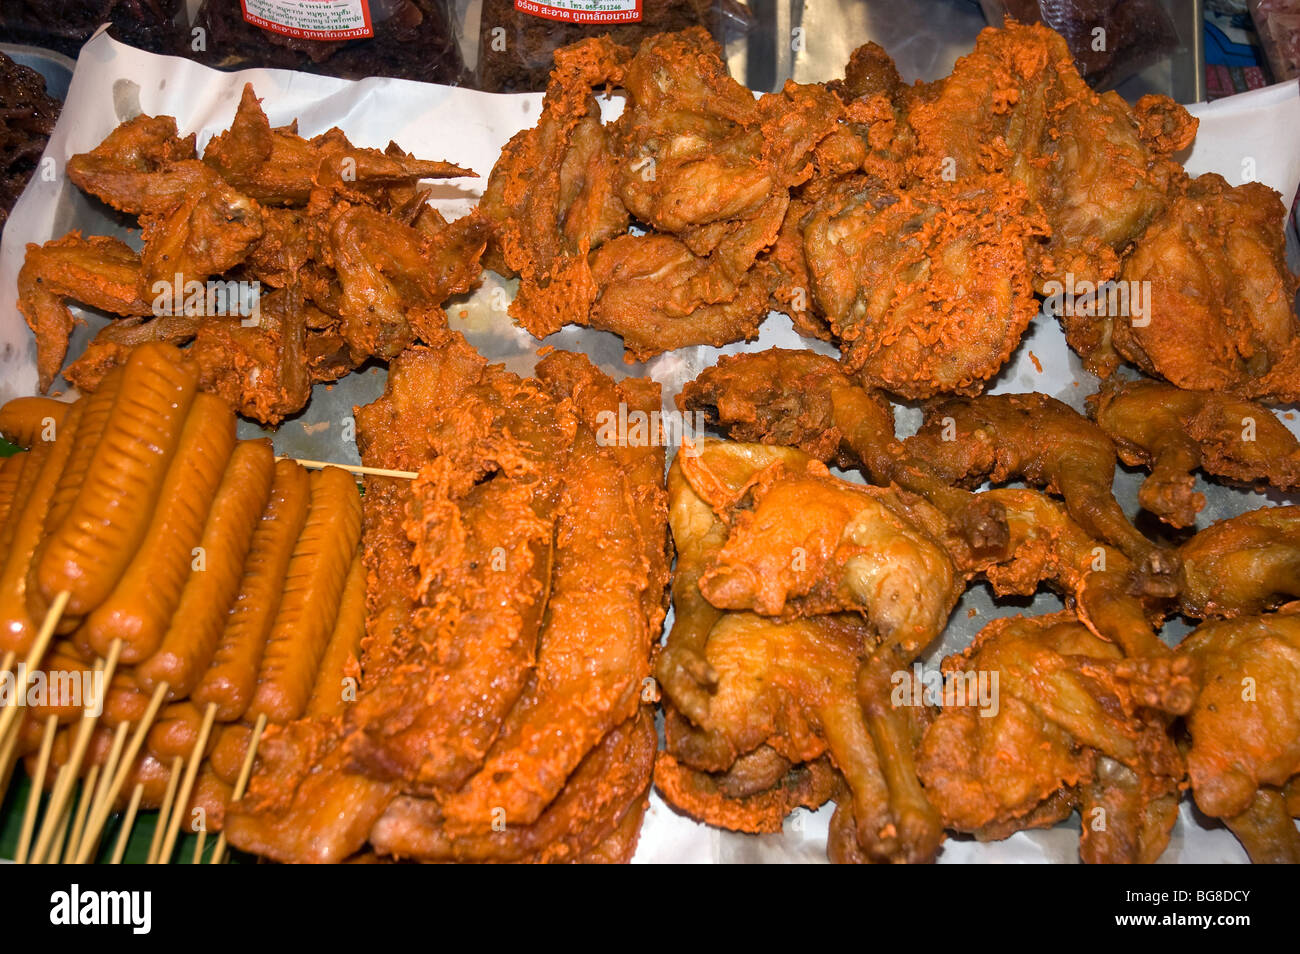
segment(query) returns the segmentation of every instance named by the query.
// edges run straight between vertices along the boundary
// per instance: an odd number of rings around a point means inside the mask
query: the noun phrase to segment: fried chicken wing
[[[896,440],[892,406],[881,394],[853,383],[837,361],[811,351],[771,349],[762,352],[725,356],[684,386],[677,403],[682,410],[704,412],[710,423],[723,429],[731,439],[797,447],[826,464],[860,469],[871,482],[883,486],[895,485],[925,498],[953,521],[974,552],[996,552],[1006,544],[1006,522],[987,499],[952,485],[921,460],[909,455],[903,444]]]
[[[1116,461],[1115,445],[1102,429],[1058,400],[1040,393],[987,395],[941,402],[927,407],[924,426],[904,444],[910,454],[926,462],[944,478],[956,482],[978,483],[986,479],[996,484],[1019,479],[1062,496],[1072,517],[1092,536],[1119,547],[1138,565],[1151,589],[1170,595],[1177,562],[1174,553],[1151,542],[1134,527],[1116,502],[1112,490]]]
[[[1222,520],[1196,534],[1179,548],[1182,561],[1179,582],[1180,609],[1193,618],[1231,617],[1262,612],[1300,595],[1300,506],[1266,507]]]
[[[1193,742],[1186,758],[1196,805],[1209,816],[1222,819],[1239,838],[1254,862],[1300,862],[1300,833],[1292,821],[1281,791],[1300,773],[1300,629],[1300,617],[1290,611],[1204,623],[1183,642],[1179,651],[1198,660],[1206,670],[1206,683],[1186,723]]]
[[[1088,401],[1096,423],[1110,435],[1124,464],[1146,468],[1151,472],[1139,491],[1139,504],[1174,527],[1190,527],[1205,503],[1204,496],[1193,490],[1195,470],[1233,481],[1264,481],[1285,491],[1300,488],[1300,443],[1268,408],[1218,391],[1187,391],[1155,380],[1123,381],[1113,379]]]
[[[410,186],[422,179],[473,176],[474,172],[446,162],[415,159],[391,144],[387,151],[353,147],[340,130],[332,129],[310,140],[297,135],[296,126],[272,128],[251,85],[246,83],[230,129],[212,138],[204,149],[203,160],[237,189],[256,200],[267,204],[305,205],[315,189],[325,186],[355,199],[368,196],[386,202],[386,191]]]
[[[70,158],[67,165],[68,176],[74,184],[118,210],[135,215],[158,215],[170,211],[188,195],[205,188],[219,178],[196,159],[195,134],[180,138],[175,119],[167,116],[154,117],[140,115],[120,124],[94,149]]]
[[[371,207],[342,205],[328,225],[329,259],[336,271],[341,288],[339,304],[343,335],[356,360],[373,355],[391,359],[415,340],[434,341],[436,330],[445,326],[445,314],[440,305],[452,295],[467,291],[479,280],[478,260],[487,242],[487,226],[472,214],[449,224],[433,237],[397,222]]]
[[[65,302],[70,299],[117,315],[140,316],[152,314],[142,281],[140,256],[119,240],[101,236],[81,237],[79,232],[40,245],[28,244],[26,259],[18,277],[18,308],[35,336],[40,390],[47,391],[59,373],[66,355],[68,338],[77,322]]]
[[[1181,388],[1224,392],[1241,398],[1288,403],[1300,399],[1300,321],[1294,312],[1297,282],[1286,266],[1283,226],[1285,213],[1276,191],[1254,181],[1232,188],[1218,175],[1208,174],[1195,179],[1143,233],[1122,267],[1121,280],[1149,290],[1148,313],[1135,320],[1115,317],[1111,333],[1118,353],[1150,375],[1161,377]]]

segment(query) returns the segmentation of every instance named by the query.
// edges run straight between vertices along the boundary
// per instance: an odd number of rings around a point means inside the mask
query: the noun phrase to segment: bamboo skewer
[[[61,777],[56,786],[47,810],[32,860],[37,864],[44,859],[55,832],[54,828],[62,814],[99,718],[99,714],[91,715],[88,707],[78,727],[78,732],[67,765],[71,769],[66,777]],[[117,666],[122,648],[121,640],[115,640],[110,649],[108,659],[97,661],[94,671],[102,673],[101,691],[106,692]],[[102,694],[97,707],[102,714]]]
[[[320,461],[286,457],[276,458],[283,460],[293,460],[308,469],[321,469],[327,467],[336,467],[358,475],[366,475],[410,479],[414,479],[419,475],[415,472],[371,467],[360,465],[343,464],[325,461]]]
[[[15,857],[16,864],[26,864],[33,835],[36,817],[58,725],[57,716],[51,715],[47,719],[39,752],[35,774],[32,778]]]
[[[109,863],[114,865],[121,864],[143,793],[143,782],[135,784],[127,810],[122,821],[122,826],[115,844],[114,850]]]
[[[72,863],[77,853],[79,842],[84,833],[84,828],[89,807],[93,799],[102,766],[92,765],[82,784],[81,795],[72,816],[72,823],[68,838],[67,847],[63,855],[63,863],[68,864]],[[57,861],[57,853],[51,852],[51,862]]]
[[[198,831],[196,841],[195,847],[190,864],[201,864],[207,830],[205,826]]]
[[[260,739],[267,723],[266,713],[260,713],[256,721],[231,798],[232,805],[243,797],[250,779]],[[223,825],[223,830],[218,837],[210,864],[218,864],[222,862],[226,846],[226,836]]]
[[[0,745],[0,801],[4,800],[4,795],[7,791],[12,771],[17,761],[17,749],[20,738],[20,728],[16,728]]]
[[[92,844],[97,840],[107,821],[113,805],[124,787],[134,765],[139,752],[169,690],[168,684],[164,681],[156,687],[146,712],[139,722],[118,766],[111,784],[102,798],[98,798],[92,810],[88,831]],[[84,843],[77,856],[77,863],[84,864],[90,861],[89,851]]]
[[[57,864],[72,820],[73,806],[72,801],[67,801],[61,808],[55,819],[54,839],[48,850],[48,857],[44,863]],[[62,767],[59,778],[56,783],[56,789],[61,784],[75,785],[76,777],[76,772],[70,769],[70,763]]]
[[[166,789],[162,803],[159,809],[156,824],[147,859],[147,864],[153,864],[158,863],[158,857],[172,810],[172,806],[176,793],[176,789],[180,779],[183,760],[180,756],[174,756]]]
[[[24,662],[24,671],[28,674],[38,666],[53,637],[55,629],[70,598],[68,590],[57,594],[45,616],[40,628]],[[15,688],[15,696],[10,705],[0,711],[0,742],[5,740],[21,709],[19,695],[26,693],[26,686]]]
[[[209,703],[205,710],[199,733],[186,768],[185,778],[178,795],[176,807],[168,823],[166,840],[163,845],[159,863],[169,863],[179,833],[182,817],[187,811],[195,780],[201,764],[204,759],[206,746],[215,718],[217,707],[215,703]]]

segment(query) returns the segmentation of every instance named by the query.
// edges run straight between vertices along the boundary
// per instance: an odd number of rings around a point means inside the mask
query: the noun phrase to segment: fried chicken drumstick
[[[1139,504],[1174,527],[1190,527],[1205,503],[1203,495],[1193,490],[1195,470],[1240,483],[1262,481],[1285,491],[1300,488],[1300,443],[1266,406],[1217,391],[1190,391],[1152,380],[1128,381],[1111,380],[1088,402],[1095,422],[1113,438],[1121,460],[1131,466],[1142,466],[1151,472],[1139,491]]]

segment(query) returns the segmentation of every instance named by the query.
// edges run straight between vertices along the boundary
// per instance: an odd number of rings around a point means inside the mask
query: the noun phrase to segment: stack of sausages
[[[21,398],[0,408],[0,435],[28,451],[3,460],[0,476],[0,655],[29,653],[43,619],[60,593],[70,594],[41,667],[50,673],[85,672],[117,648],[119,661],[81,771],[107,759],[116,726],[144,718],[154,693],[166,700],[118,800],[121,804],[139,782],[145,807],[161,804],[175,758],[206,757],[190,804],[203,806],[207,831],[218,830],[256,721],[283,723],[303,716],[340,714],[352,682],[365,622],[365,575],[359,552],[361,504],[355,477],[338,467],[309,472],[292,460],[276,460],[269,440],[235,440],[235,414],[219,397],[197,391],[197,378],[174,346],[144,344],[92,394],[70,404],[42,398]],[[57,769],[67,761],[81,706],[53,698],[25,710],[18,751],[33,760],[50,718],[60,723],[49,762]],[[215,723],[202,754],[195,751],[207,711]]]

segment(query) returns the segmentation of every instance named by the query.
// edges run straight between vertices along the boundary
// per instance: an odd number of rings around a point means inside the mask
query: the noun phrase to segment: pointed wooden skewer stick
[[[12,773],[17,761],[17,750],[21,735],[20,728],[16,728],[5,741],[0,742],[0,802],[3,801],[8,788]]]
[[[124,856],[143,793],[143,782],[138,782],[135,786],[125,814],[122,821],[122,825],[109,863],[114,865],[120,864]]]
[[[153,836],[149,850],[146,864],[156,864],[169,821],[177,786],[179,782],[183,765],[183,759],[176,755],[173,759],[166,789],[163,800],[158,812]]]
[[[231,797],[231,804],[235,803],[244,795],[251,776],[259,742],[267,723],[266,713],[260,713],[257,719],[244,756],[239,775]],[[210,864],[218,864],[222,862],[226,846],[226,837],[223,825],[223,830],[218,837]]]
[[[122,648],[121,640],[115,640],[110,648],[107,660],[99,660],[95,666],[95,672],[102,673],[100,698],[95,708],[99,711],[92,714],[90,704],[82,717],[67,765],[71,767],[71,771],[57,783],[38,838],[32,861],[39,864],[45,857],[56,830],[51,825],[57,823],[64,813],[64,808],[87,750],[95,727],[102,712],[103,693],[111,682],[119,660]]]
[[[114,805],[133,769],[140,750],[169,691],[169,684],[164,681],[157,685],[146,712],[139,722],[115,773],[112,783],[102,798],[97,798],[87,830],[92,844],[97,842]],[[87,864],[91,860],[85,843],[78,852],[77,864]]]
[[[169,820],[166,840],[162,847],[159,863],[166,864],[170,863],[182,820],[187,812],[194,784],[201,764],[204,760],[207,742],[214,722],[217,708],[216,703],[209,703],[205,710],[199,733],[186,768],[186,774],[177,798],[176,808]]]
[[[39,664],[54,635],[54,631],[70,598],[69,591],[63,591],[56,595],[38,631],[36,639],[30,648],[25,660],[24,671],[29,675]],[[0,742],[5,740],[21,709],[18,696],[26,694],[26,686],[15,687],[15,696],[10,705],[0,711]]]
[[[11,772],[14,764],[21,724],[21,719],[18,719],[12,731],[8,736],[0,736],[0,801],[4,795],[7,790]],[[9,672],[13,670],[16,659],[16,653],[10,649],[5,655],[0,665],[0,672]],[[15,705],[19,703],[18,694],[19,688],[15,683],[14,699],[9,702]]]
[[[63,864],[71,864],[76,856],[79,841],[84,832],[84,827],[89,806],[94,796],[101,769],[100,765],[92,765],[82,782],[80,798],[72,815],[72,824],[69,832],[66,850],[63,854]],[[57,855],[52,853],[51,858],[52,863],[57,861]]]
[[[202,863],[202,857],[207,831],[206,827],[200,829],[197,834],[195,848],[192,856],[191,863],[196,865]]]
[[[308,469],[321,469],[327,467],[336,467],[358,475],[367,475],[411,479],[417,478],[418,474],[414,472],[371,467],[360,465],[343,464],[325,461],[320,461],[286,457],[279,458],[293,460]]]
[[[44,730],[35,772],[31,779],[30,788],[15,856],[15,863],[22,864],[27,862],[33,835],[37,813],[47,773],[58,724],[57,716],[51,714],[47,719]]]

